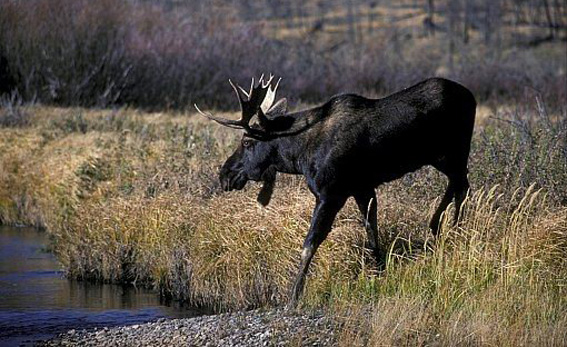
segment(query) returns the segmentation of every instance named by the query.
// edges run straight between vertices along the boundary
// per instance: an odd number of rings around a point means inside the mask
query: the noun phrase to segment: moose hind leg
[[[457,182],[458,182],[455,186],[455,211],[453,224],[455,225],[459,222],[459,218],[463,202],[467,194],[470,187],[466,174],[460,178]]]
[[[384,258],[378,233],[377,218],[377,201],[374,189],[357,194],[354,196],[359,210],[362,215],[363,222],[366,230],[369,247],[373,252],[376,259],[379,263],[383,262]]]
[[[341,198],[339,199],[318,199],[311,221],[310,229],[305,239],[298,271],[292,290],[289,306],[294,307],[297,303],[303,291],[306,276],[309,266],[314,255],[320,244],[324,241],[331,230],[332,224],[338,212],[342,207],[347,199]]]
[[[469,146],[458,146],[455,148],[462,148],[462,150],[447,157],[433,164],[434,167],[443,173],[448,177],[448,184],[445,193],[430,222],[430,227],[434,235],[437,236],[439,232],[440,221],[441,215],[446,209],[454,197],[456,210],[454,218],[454,224],[457,223],[461,206],[467,193],[469,186],[467,178],[467,166]]]
[[[441,215],[446,209],[448,205],[449,205],[455,194],[454,185],[451,179],[450,179],[443,197],[439,205],[434,213],[430,222],[430,228],[435,236],[437,236],[439,232],[439,228]]]

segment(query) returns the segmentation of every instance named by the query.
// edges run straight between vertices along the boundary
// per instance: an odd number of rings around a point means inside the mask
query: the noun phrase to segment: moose
[[[224,126],[245,131],[239,146],[221,167],[219,177],[223,191],[241,190],[249,180],[264,182],[257,200],[265,206],[269,203],[277,173],[299,174],[304,176],[309,189],[315,197],[316,203],[304,242],[298,271],[290,297],[290,305],[295,305],[302,294],[308,268],[315,253],[331,230],[334,219],[349,197],[354,198],[362,216],[367,234],[369,247],[380,262],[386,255],[379,241],[375,188],[379,185],[399,178],[426,165],[432,166],[448,177],[448,183],[445,192],[429,224],[434,235],[438,235],[441,215],[454,198],[455,203],[454,224],[458,221],[461,206],[469,188],[467,176],[469,152],[475,119],[476,103],[474,96],[467,88],[453,81],[441,78],[431,78],[383,98],[371,99],[355,94],[336,95],[320,106],[288,114],[286,98],[274,102],[281,78],[275,83],[273,76],[265,80],[263,74],[255,84],[253,79],[249,91],[229,81],[240,102],[241,116],[240,120],[231,120],[214,116],[195,107],[200,114]],[[257,121],[250,123],[255,116]]]

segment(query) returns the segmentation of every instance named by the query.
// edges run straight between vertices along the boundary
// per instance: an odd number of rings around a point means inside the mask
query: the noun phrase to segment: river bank
[[[179,299],[194,307],[212,307],[218,312],[237,312],[244,309],[281,307],[287,301],[302,246],[315,202],[302,179],[279,174],[270,206],[263,208],[255,201],[260,187],[252,183],[241,191],[223,193],[218,181],[218,168],[239,142],[239,134],[186,114],[148,113],[130,109],[96,110],[34,106],[5,110],[30,120],[20,125],[0,128],[0,223],[44,226],[53,251],[68,277],[89,282],[124,284],[147,288],[166,297]],[[427,167],[377,188],[379,207],[378,227],[390,252],[386,269],[378,272],[364,245],[366,237],[355,202],[349,201],[337,217],[332,233],[319,249],[307,279],[306,290],[300,304],[307,314],[321,308],[339,322],[336,330],[338,345],[454,345],[454,340],[466,345],[565,345],[567,317],[567,191],[566,122],[561,111],[547,109],[547,115],[530,103],[511,111],[497,110],[475,128],[471,152],[469,180],[473,189],[465,203],[463,217],[457,228],[448,217],[443,223],[440,237],[433,241],[427,223],[446,186],[446,178],[434,169]],[[103,323],[114,337],[120,332]],[[193,321],[182,321],[188,332]]]
[[[182,319],[164,319],[151,323],[86,331],[79,331],[73,330],[40,344],[40,346],[168,346],[174,345],[197,346],[330,346],[336,342],[336,322],[322,314],[311,313],[309,314],[283,309],[247,311]]]
[[[135,287],[131,285],[118,285],[98,283],[92,283],[65,278],[60,265],[53,254],[47,251],[49,243],[48,233],[33,228],[0,226],[0,346],[31,346],[36,341],[48,339],[71,329],[79,330],[126,325],[141,324],[163,318],[181,318],[194,317],[206,313],[200,310],[184,307],[174,302],[167,303],[160,299],[155,291]]]

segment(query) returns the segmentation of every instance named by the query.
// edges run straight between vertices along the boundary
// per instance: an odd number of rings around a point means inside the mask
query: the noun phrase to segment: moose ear
[[[266,113],[267,116],[272,119],[276,117],[282,116],[286,114],[287,112],[287,99],[285,98],[281,98],[283,99],[278,100]]]

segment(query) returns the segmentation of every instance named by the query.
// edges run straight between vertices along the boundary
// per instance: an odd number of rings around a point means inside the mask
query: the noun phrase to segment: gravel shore
[[[174,346],[178,345],[189,346],[284,346],[288,345],[301,346],[331,346],[335,340],[334,330],[336,326],[331,319],[321,314],[309,314],[281,309],[275,310],[259,310],[221,314],[184,319],[162,319],[156,322],[137,325],[109,328],[105,328],[89,331],[78,331],[72,330],[53,339],[41,343],[42,346]]]

